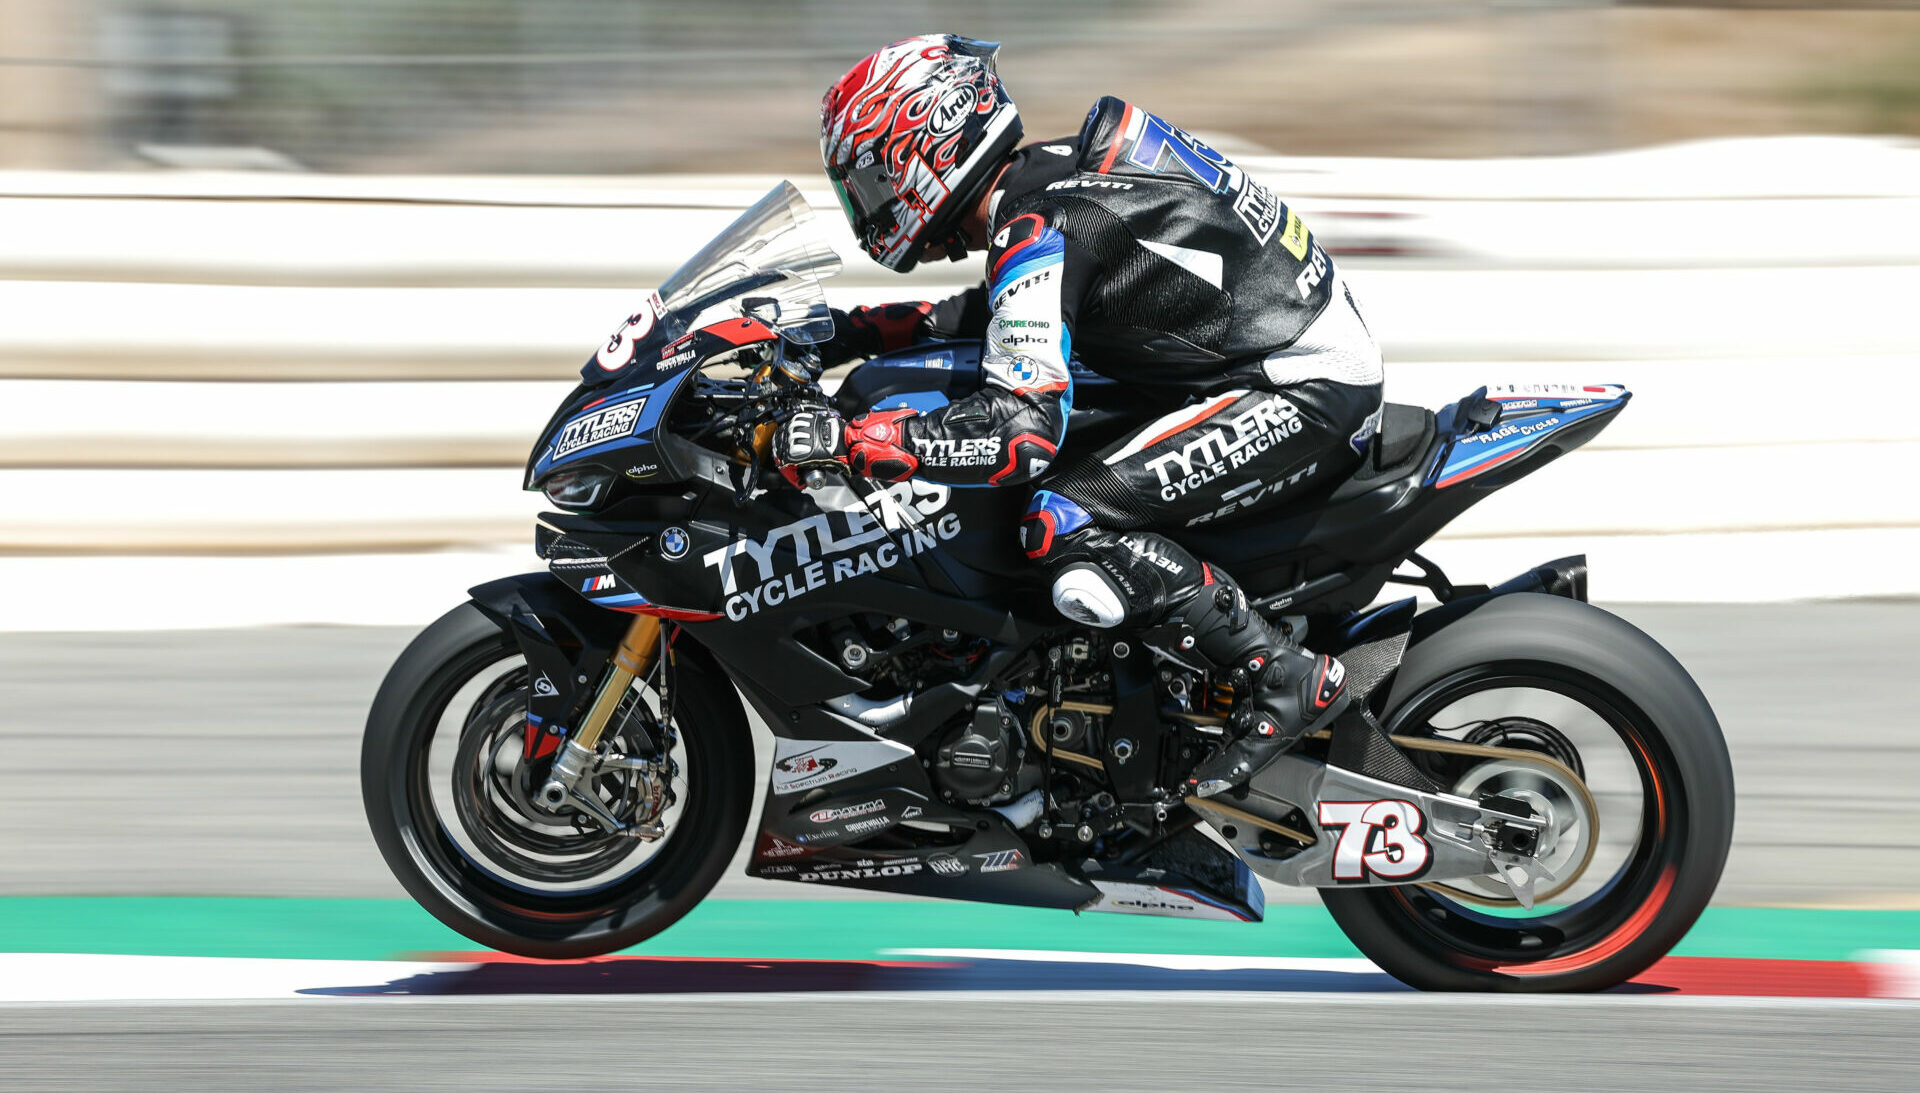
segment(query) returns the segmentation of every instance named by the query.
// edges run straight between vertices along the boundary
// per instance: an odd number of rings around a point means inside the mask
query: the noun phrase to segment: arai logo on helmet
[[[677,526],[670,526],[662,532],[659,539],[660,555],[669,560],[677,560],[685,556],[690,544],[690,536],[686,530]]]
[[[937,135],[944,135],[958,128],[975,107],[979,97],[971,84],[961,84],[950,89],[944,93],[932,112],[929,124],[930,131]]]

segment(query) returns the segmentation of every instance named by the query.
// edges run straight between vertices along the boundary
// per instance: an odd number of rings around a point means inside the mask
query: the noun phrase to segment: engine
[[[1039,766],[1023,762],[1027,751],[1018,720],[1000,695],[975,706],[971,717],[950,728],[939,738],[930,770],[934,784],[947,797],[971,805],[999,804],[1038,787],[1040,776]]]
[[[1031,837],[1082,845],[1128,826],[1145,834],[1165,818],[1177,784],[1222,734],[1220,714],[1232,703],[1232,690],[1108,632],[1088,629],[1061,633],[1028,650],[968,706],[918,746],[934,790],[955,805],[993,808]],[[912,694],[970,677],[991,646],[985,639],[882,616],[855,616],[819,630],[817,648],[869,683],[869,700]],[[1116,688],[1116,666],[1128,682]]]

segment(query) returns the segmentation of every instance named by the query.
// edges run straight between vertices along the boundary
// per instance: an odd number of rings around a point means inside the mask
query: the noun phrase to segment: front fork
[[[625,830],[625,825],[610,813],[592,792],[582,790],[579,783],[590,772],[603,765],[597,749],[606,728],[635,679],[643,677],[658,663],[662,638],[662,620],[653,616],[636,614],[624,637],[611,655],[609,665],[584,721],[569,738],[553,761],[547,779],[534,796],[540,805],[555,811],[570,804],[590,814],[609,831]],[[623,760],[628,763],[645,762],[640,760]]]

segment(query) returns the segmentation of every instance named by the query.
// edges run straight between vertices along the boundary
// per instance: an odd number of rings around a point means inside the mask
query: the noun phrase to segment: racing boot
[[[1187,602],[1176,609],[1168,625],[1175,628],[1173,641],[1183,653],[1196,654],[1230,677],[1240,695],[1229,721],[1229,739],[1195,767],[1182,793],[1205,798],[1245,783],[1259,770],[1297,743],[1315,724],[1335,718],[1348,707],[1344,666],[1331,656],[1309,653],[1292,643],[1250,605],[1241,589],[1220,569],[1202,565],[1204,584]]]

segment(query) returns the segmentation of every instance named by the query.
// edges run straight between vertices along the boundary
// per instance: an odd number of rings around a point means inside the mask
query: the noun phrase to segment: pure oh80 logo
[[[1425,825],[1425,817],[1417,806],[1406,800],[1380,800],[1372,801],[1321,801],[1318,806],[1318,821],[1323,827],[1339,829],[1331,867],[1334,881],[1362,882],[1372,880],[1402,882],[1416,879],[1425,873],[1433,859],[1430,845],[1421,835]]]

